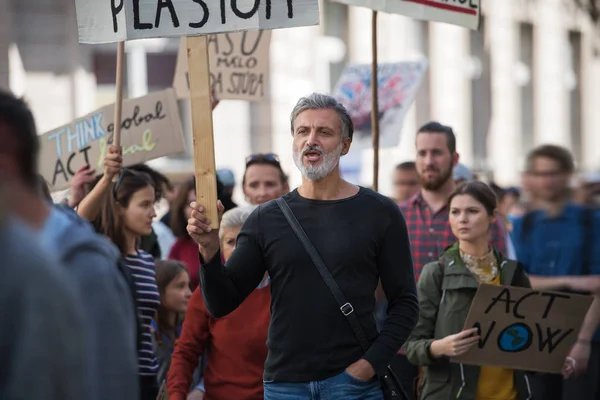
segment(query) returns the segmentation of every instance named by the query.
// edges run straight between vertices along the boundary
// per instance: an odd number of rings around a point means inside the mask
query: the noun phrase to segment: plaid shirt
[[[438,212],[434,214],[419,192],[419,193],[409,200],[402,204],[399,204],[400,209],[406,221],[410,240],[413,263],[415,270],[415,277],[418,281],[422,267],[429,262],[436,260],[446,248],[454,244],[456,240],[452,232],[449,222],[449,212],[447,206],[442,207]],[[506,238],[500,221],[498,220],[496,225],[492,226],[490,233],[493,246],[503,254],[507,254]]]

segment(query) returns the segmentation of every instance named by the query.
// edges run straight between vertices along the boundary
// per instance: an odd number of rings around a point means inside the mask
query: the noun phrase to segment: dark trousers
[[[396,375],[400,384],[410,400],[415,399],[414,386],[415,380],[418,375],[418,367],[413,365],[408,360],[405,355],[401,354],[397,354],[392,360],[390,365],[392,369]]]
[[[140,386],[140,400],[156,400],[158,393],[159,388],[158,387],[157,380],[156,376],[139,376]]]
[[[600,343],[593,343],[588,366],[586,373],[576,377],[572,377],[568,379],[563,379],[561,375],[549,374],[533,374],[529,376],[532,387],[532,391],[534,400],[600,400]]]

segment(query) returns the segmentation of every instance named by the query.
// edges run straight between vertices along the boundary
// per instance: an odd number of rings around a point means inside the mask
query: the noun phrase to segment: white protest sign
[[[107,43],[146,38],[194,36],[248,30],[262,30],[317,25],[319,21],[319,13],[318,0],[136,0],[76,0],[76,10],[80,43]]]
[[[271,31],[249,31],[212,35],[208,36],[208,47],[210,67],[210,84],[217,99],[230,99],[254,101],[263,101],[269,78],[268,74],[270,61],[269,56]],[[189,87],[187,53],[185,39],[182,39],[177,60],[173,85],[179,99],[189,98]]]
[[[399,143],[403,120],[409,108],[412,104],[421,85],[428,64],[426,60],[412,62],[390,63],[378,63],[378,94],[380,134],[380,147],[394,147]],[[372,106],[371,85],[372,65],[348,65],[344,70],[334,90],[334,97],[345,106],[351,117],[355,127],[355,132],[353,138],[353,148],[365,149],[372,147],[371,128],[371,116]]]
[[[449,23],[474,30],[478,30],[479,26],[481,7],[481,0],[332,0],[337,2],[350,5],[366,7],[378,11],[403,15],[420,20],[425,20]],[[494,0],[497,1],[507,1],[505,0]]]

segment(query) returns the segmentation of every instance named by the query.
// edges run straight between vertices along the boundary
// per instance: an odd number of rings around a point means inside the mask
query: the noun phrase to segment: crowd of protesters
[[[416,134],[414,161],[399,164],[392,173],[394,195],[390,198],[342,179],[338,160],[350,151],[354,126],[345,108],[329,95],[313,94],[300,99],[290,115],[290,130],[294,161],[302,176],[302,184],[292,191],[276,154],[254,154],[246,158],[241,186],[247,205],[237,205],[232,199],[236,181],[230,170],[217,171],[219,229],[214,229],[197,198],[194,176],[176,183],[144,164],[125,165],[120,147],[109,146],[101,174],[84,165],[71,179],[69,197],[54,205],[48,186],[38,171],[39,142],[34,119],[26,103],[7,92],[0,92],[0,253],[4,259],[0,271],[0,359],[0,399],[156,400],[162,385],[171,400],[389,399],[389,389],[384,382],[391,367],[400,384],[400,394],[408,399],[547,400],[597,399],[600,395],[600,247],[599,179],[589,175],[573,186],[576,165],[569,151],[556,145],[542,145],[529,152],[521,186],[506,188],[479,178],[459,160],[453,129],[434,121],[423,125]],[[516,369],[447,362],[449,358],[466,353],[479,339],[477,330],[463,328],[477,288],[482,283],[589,294],[595,298],[560,374],[535,373]],[[165,198],[168,212],[157,217],[156,203]]]

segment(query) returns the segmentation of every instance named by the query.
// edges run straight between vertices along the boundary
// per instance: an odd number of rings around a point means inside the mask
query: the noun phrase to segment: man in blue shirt
[[[600,320],[600,247],[595,245],[600,239],[600,211],[590,210],[575,204],[571,200],[569,185],[574,169],[574,161],[569,151],[559,146],[545,145],[532,150],[527,159],[527,169],[531,179],[531,189],[536,198],[537,209],[514,221],[512,236],[518,259],[529,274],[533,288],[541,290],[556,290],[594,294],[595,299],[585,319],[577,340],[569,355],[575,359],[575,377],[564,381],[560,375],[541,374],[534,376],[533,392],[537,398],[548,400],[586,400],[597,399],[600,392],[600,335],[597,330]]]

